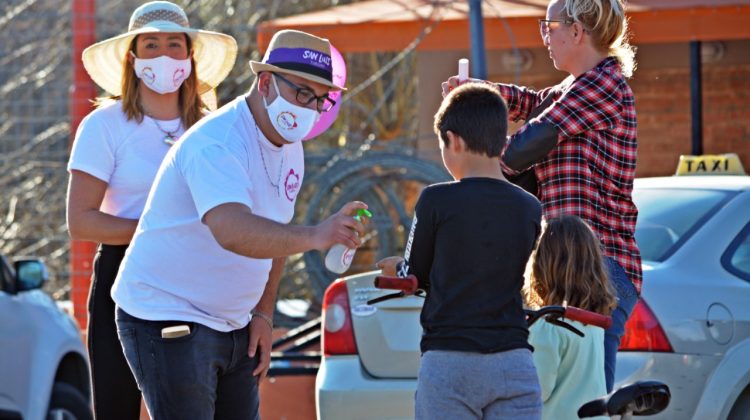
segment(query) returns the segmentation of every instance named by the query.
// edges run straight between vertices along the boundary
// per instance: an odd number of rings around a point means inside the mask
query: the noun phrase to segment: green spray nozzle
[[[356,220],[361,221],[363,217],[372,218],[373,216],[371,212],[369,210],[365,209],[358,209],[356,214],[354,217]]]

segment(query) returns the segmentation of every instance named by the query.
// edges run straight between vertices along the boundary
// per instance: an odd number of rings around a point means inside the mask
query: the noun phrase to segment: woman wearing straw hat
[[[68,167],[70,177],[67,205],[68,228],[72,239],[98,242],[100,246],[95,258],[89,302],[88,345],[91,364],[95,416],[104,419],[139,419],[141,395],[124,356],[117,334],[114,318],[115,308],[110,293],[119,265],[135,231],[158,167],[172,144],[207,112],[207,103],[214,105],[213,89],[227,76],[235,61],[237,48],[234,38],[224,34],[190,28],[187,17],[180,7],[164,0],[143,4],[132,13],[127,32],[88,47],[83,53],[83,64],[93,80],[112,96],[97,101],[97,109],[83,120],[77,131]]]
[[[162,164],[137,230],[111,292],[116,304],[116,321],[124,352],[134,371],[150,414],[157,419],[254,419],[259,415],[258,382],[269,368],[276,294],[286,256],[314,249],[324,250],[339,242],[351,249],[361,245],[365,227],[352,216],[366,204],[350,201],[340,211],[315,226],[291,225],[296,201],[304,176],[304,153],[301,141],[310,133],[321,114],[335,105],[327,93],[341,88],[333,83],[330,42],[300,31],[286,30],[275,33],[262,62],[251,61],[252,71],[257,75],[247,95],[240,96],[205,118],[179,141]]]

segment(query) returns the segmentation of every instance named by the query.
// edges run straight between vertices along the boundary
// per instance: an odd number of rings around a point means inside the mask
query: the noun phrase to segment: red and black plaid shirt
[[[610,57],[575,79],[571,76],[558,85],[536,92],[526,88],[505,84],[498,84],[500,92],[508,104],[509,116],[513,121],[526,120],[533,109],[543,101],[546,96],[552,94],[555,102],[536,117],[557,127],[560,132],[557,145],[534,169],[538,182],[538,194],[546,219],[568,214],[576,215],[587,221],[600,238],[605,254],[615,259],[629,275],[639,294],[642,282],[641,256],[634,237],[637,209],[631,199],[636,166],[636,114],[633,94],[620,70],[620,63],[614,58]],[[504,165],[503,169],[509,173],[516,173]],[[509,144],[516,138],[517,134],[509,137]]]

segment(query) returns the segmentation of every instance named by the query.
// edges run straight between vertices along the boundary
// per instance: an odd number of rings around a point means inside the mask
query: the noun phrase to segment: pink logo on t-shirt
[[[290,201],[294,201],[298,192],[300,188],[300,177],[295,173],[294,169],[290,169],[290,173],[286,176],[284,184],[284,188],[286,196]]]

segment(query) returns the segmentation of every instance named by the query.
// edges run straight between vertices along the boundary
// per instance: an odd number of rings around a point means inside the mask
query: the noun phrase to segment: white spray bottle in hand
[[[330,248],[325,258],[325,265],[327,269],[334,273],[341,274],[348,270],[351,264],[354,255],[356,251],[356,248],[348,248],[344,245],[340,244],[336,244]],[[354,217],[356,220],[361,221],[363,216],[364,217],[372,218],[372,213],[366,209],[359,209]]]

